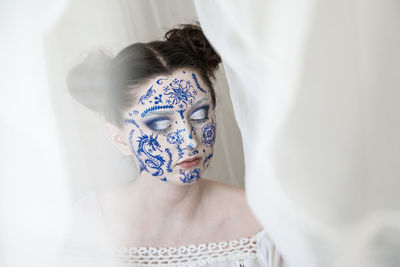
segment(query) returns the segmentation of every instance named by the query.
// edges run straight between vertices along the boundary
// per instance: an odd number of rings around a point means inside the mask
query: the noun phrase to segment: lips
[[[200,157],[196,156],[197,157],[190,158],[178,164],[180,166],[184,168],[190,168],[198,165],[201,159]]]

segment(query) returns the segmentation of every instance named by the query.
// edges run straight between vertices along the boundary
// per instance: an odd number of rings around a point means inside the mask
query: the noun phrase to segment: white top
[[[76,203],[73,213],[73,223],[68,241],[63,248],[63,258],[62,262],[67,266],[97,266],[119,266],[192,266],[206,266],[215,267],[219,266],[274,267],[279,267],[283,266],[280,256],[271,240],[269,239],[266,228],[250,237],[244,237],[240,239],[225,241],[214,243],[205,243],[175,247],[112,247],[106,234],[105,227],[103,223],[101,209],[95,193],[92,193]]]

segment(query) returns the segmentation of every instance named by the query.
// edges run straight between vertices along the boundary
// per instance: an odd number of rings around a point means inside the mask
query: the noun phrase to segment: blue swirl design
[[[202,136],[201,136],[203,144],[208,147],[214,145],[216,137],[216,129],[215,124],[213,121],[203,126],[202,131]]]
[[[183,156],[183,152],[180,146],[184,141],[184,139],[181,135],[180,133],[184,131],[185,131],[185,129],[181,129],[179,130],[178,130],[169,134],[168,134],[167,138],[167,142],[171,144],[175,144],[177,145],[178,155],[179,153],[179,158],[182,158]]]
[[[192,72],[192,77],[196,84],[198,89],[203,92],[206,93],[207,93],[200,85],[198,81],[197,77],[194,72],[193,74]]]
[[[166,148],[165,150],[169,157],[169,160],[167,164],[167,170],[168,172],[172,172],[171,166],[172,162],[172,153],[171,153],[169,148]]]
[[[195,180],[197,181],[200,177],[200,169],[198,168],[192,170],[184,172],[181,168],[180,171],[180,173],[182,176],[178,178],[184,183],[191,183]]]
[[[156,83],[161,85],[162,83],[163,85],[163,80],[169,80],[166,78],[161,78],[157,80]]]
[[[145,117],[147,113],[158,110],[165,109],[173,109],[173,105],[163,105],[161,106],[153,106],[149,108],[148,108],[144,111],[141,113],[141,117]]]
[[[140,97],[139,101],[138,102],[138,103],[145,104],[144,101],[149,99],[153,94],[156,91],[152,88],[154,87],[152,85],[148,90],[146,94]]]
[[[206,157],[203,163],[203,168],[207,162],[213,157],[213,153],[212,153],[207,156]]]
[[[152,134],[149,136],[145,134],[141,136],[137,139],[138,145],[138,150],[137,152],[139,156],[143,155],[145,158],[144,162],[146,166],[152,169],[156,170],[157,171],[151,174],[154,176],[160,176],[164,174],[164,172],[162,168],[161,168],[165,162],[165,161],[161,155],[155,155],[151,154],[158,151],[161,152],[160,146],[157,140],[157,138],[154,138]]]
[[[168,96],[167,104],[168,103],[174,105],[176,105],[182,103],[186,106],[189,104],[192,104],[195,98],[193,94],[189,91],[193,87],[189,81],[183,80],[177,81],[179,80],[175,79],[168,86],[164,88],[164,95]]]
[[[145,164],[144,163],[136,152],[134,148],[132,138],[133,140],[133,135],[135,130],[133,128],[130,132],[129,136],[129,140],[132,153],[133,153],[138,160],[140,165],[140,173],[144,170],[148,171]]]

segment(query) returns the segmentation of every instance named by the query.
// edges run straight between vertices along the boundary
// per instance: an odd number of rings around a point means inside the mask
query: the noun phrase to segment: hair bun
[[[91,109],[97,112],[104,113],[105,101],[110,82],[110,70],[112,58],[111,56],[107,55],[102,51],[92,51],[87,54],[84,60],[70,71],[67,78],[67,86],[70,93],[78,102]]]
[[[199,65],[203,67],[203,68],[210,77],[214,77],[214,73],[217,68],[221,62],[221,59],[209,42],[205,36],[200,26],[193,24],[180,24],[178,28],[172,29],[167,32],[165,36],[167,42],[174,42],[182,45],[189,48],[193,51],[193,56],[199,60]]]

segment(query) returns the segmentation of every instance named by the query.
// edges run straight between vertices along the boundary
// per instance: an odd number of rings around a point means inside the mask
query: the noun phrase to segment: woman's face
[[[130,110],[125,113],[125,122],[131,151],[137,160],[141,174],[148,174],[166,182],[182,184],[190,184],[196,182],[208,166],[213,155],[213,148],[216,136],[216,122],[215,111],[209,90],[200,78],[197,72],[182,69],[176,71],[170,76],[160,76],[154,79],[139,91],[137,101]]]

